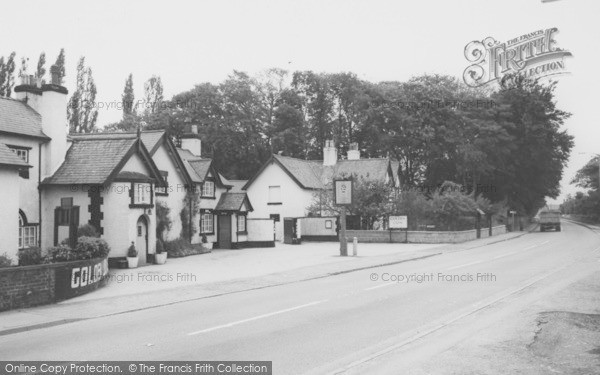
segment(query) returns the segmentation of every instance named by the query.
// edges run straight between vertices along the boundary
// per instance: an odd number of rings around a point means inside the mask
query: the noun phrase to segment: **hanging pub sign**
[[[334,201],[335,205],[340,206],[348,206],[353,204],[353,181],[349,179],[341,180],[343,179],[334,180]]]

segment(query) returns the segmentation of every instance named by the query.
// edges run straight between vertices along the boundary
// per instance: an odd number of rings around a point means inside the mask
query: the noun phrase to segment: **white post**
[[[357,256],[357,253],[358,241],[357,237],[353,237],[353,256]]]

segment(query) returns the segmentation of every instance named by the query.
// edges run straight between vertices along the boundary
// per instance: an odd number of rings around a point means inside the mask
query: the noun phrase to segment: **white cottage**
[[[67,89],[60,85],[58,77],[53,66],[52,71],[52,84],[42,84],[31,77],[23,77],[23,84],[14,87],[15,99],[0,98],[0,146],[4,151],[9,150],[25,165],[17,165],[14,159],[4,155],[0,175],[0,185],[5,198],[0,203],[0,238],[7,240],[0,242],[0,254],[6,251],[15,263],[17,259],[17,249],[39,246],[41,238],[40,228],[42,224],[40,216],[42,204],[38,187],[41,180],[52,174],[62,162],[67,148],[66,134],[68,129],[66,115]],[[9,216],[13,217],[14,223],[7,222]]]
[[[399,186],[398,171],[398,164],[389,158],[379,158],[361,159],[357,143],[351,144],[346,160],[338,160],[338,154],[333,141],[327,141],[323,150],[324,160],[305,160],[278,155],[273,155],[249,181],[243,187],[254,207],[254,211],[250,214],[250,218],[272,218],[275,222],[276,239],[280,241],[283,237],[283,217],[304,217],[308,214],[307,209],[314,201],[315,193],[321,190],[331,188],[333,179],[343,176],[353,176],[366,179],[382,181],[395,186]]]
[[[150,261],[155,251],[156,236],[155,201],[155,188],[165,186],[160,172],[142,141],[140,134],[104,135],[95,135],[71,136],[72,144],[67,153],[64,162],[53,175],[42,181],[41,190],[43,204],[42,215],[43,226],[42,241],[43,248],[55,246],[68,238],[73,243],[76,239],[77,228],[82,225],[88,223],[94,226],[111,247],[109,258],[122,258],[126,256],[128,248],[132,242],[137,246],[140,265]]]

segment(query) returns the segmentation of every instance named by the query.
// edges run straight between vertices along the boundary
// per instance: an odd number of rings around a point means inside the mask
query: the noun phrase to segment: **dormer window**
[[[203,183],[202,190],[202,197],[209,198],[214,198],[215,196],[215,185],[214,181],[207,180]]]
[[[29,152],[30,148],[24,147],[8,145],[9,149],[14,153],[22,160],[26,163],[29,163]],[[24,178],[25,179],[29,179],[29,169],[27,168],[20,171],[19,172],[20,177]]]

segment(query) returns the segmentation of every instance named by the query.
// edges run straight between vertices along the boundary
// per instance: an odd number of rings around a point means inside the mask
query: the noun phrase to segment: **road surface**
[[[476,335],[478,327],[493,325],[495,319],[537,299],[565,288],[575,281],[599,269],[600,235],[576,224],[564,223],[562,232],[533,233],[511,240],[469,250],[457,251],[422,260],[353,272],[314,280],[181,303],[25,332],[0,337],[0,357],[4,360],[237,360],[273,360],[274,374],[383,373],[402,373],[402,369],[427,360],[469,335]],[[400,354],[409,351],[410,359]]]

